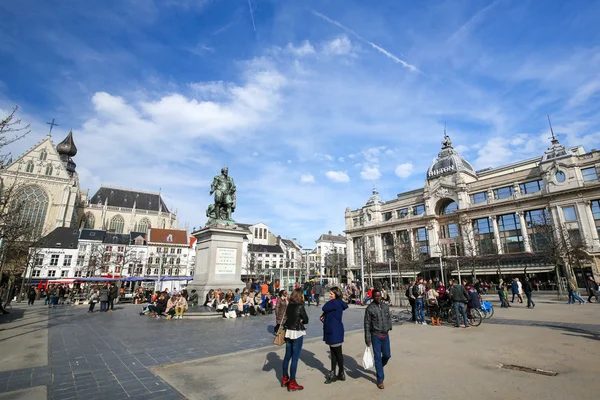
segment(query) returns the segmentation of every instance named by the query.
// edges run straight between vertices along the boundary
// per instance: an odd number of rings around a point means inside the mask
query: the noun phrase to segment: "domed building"
[[[348,265],[355,275],[361,268],[361,252],[365,273],[389,281],[391,263],[394,282],[407,281],[417,273],[445,281],[451,276],[476,277],[497,282],[499,278],[527,275],[546,281],[555,279],[555,263],[561,264],[560,277],[576,275],[583,282],[586,273],[594,272],[600,278],[596,255],[600,256],[600,181],[600,151],[586,152],[582,146],[565,147],[553,136],[551,145],[543,155],[503,166],[476,171],[453,147],[450,139],[445,133],[441,151],[428,169],[423,188],[398,194],[394,200],[382,201],[376,190],[363,207],[354,210],[347,208],[345,213]]]

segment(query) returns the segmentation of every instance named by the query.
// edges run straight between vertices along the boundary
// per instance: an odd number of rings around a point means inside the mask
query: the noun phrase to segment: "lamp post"
[[[155,284],[155,288],[154,290],[155,292],[160,290],[160,284],[164,262],[164,260],[166,257],[166,255],[162,254],[161,254],[157,257],[159,257],[159,264],[158,275],[157,280]]]

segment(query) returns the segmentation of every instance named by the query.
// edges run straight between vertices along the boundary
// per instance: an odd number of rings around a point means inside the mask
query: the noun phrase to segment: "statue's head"
[[[221,173],[225,175],[226,177],[228,174],[228,167],[224,167],[221,169]]]

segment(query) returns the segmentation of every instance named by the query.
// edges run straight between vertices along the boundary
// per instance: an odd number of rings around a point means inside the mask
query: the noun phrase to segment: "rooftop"
[[[90,204],[104,204],[106,201],[108,206],[128,208],[133,208],[135,203],[136,209],[152,211],[161,211],[166,213],[170,213],[160,194],[136,190],[123,189],[109,186],[101,186],[90,200]]]

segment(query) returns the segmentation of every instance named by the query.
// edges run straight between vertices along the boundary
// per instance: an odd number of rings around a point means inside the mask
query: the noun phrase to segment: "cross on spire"
[[[50,124],[50,128],[48,136],[51,136],[51,132],[54,126],[58,126],[59,125],[55,123],[55,119],[53,118],[51,122],[46,122],[49,126]]]

